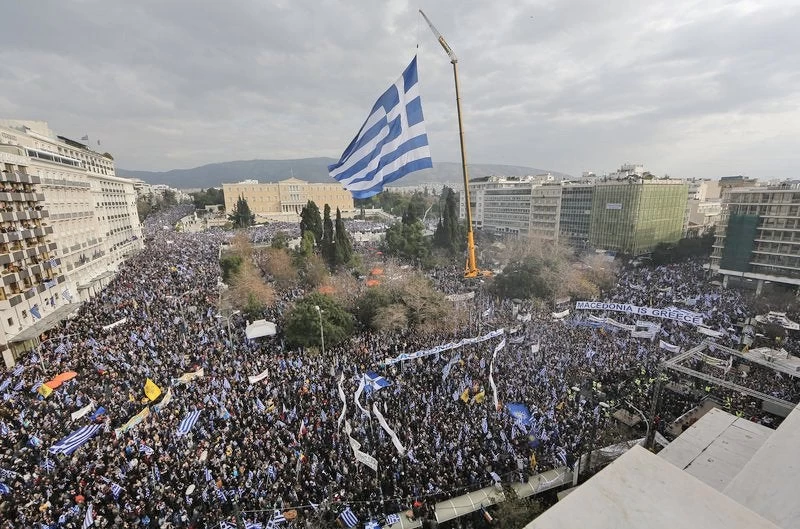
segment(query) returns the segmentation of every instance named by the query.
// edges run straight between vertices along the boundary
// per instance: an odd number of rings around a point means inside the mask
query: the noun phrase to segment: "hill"
[[[190,189],[218,187],[223,183],[232,183],[247,179],[256,179],[262,182],[276,182],[292,176],[313,183],[331,182],[327,170],[328,165],[334,163],[334,159],[321,157],[289,160],[246,160],[215,163],[189,169],[177,169],[163,172],[141,171],[118,168],[116,174],[121,177],[138,178],[152,184],[165,184],[180,189]],[[461,167],[459,163],[439,162],[431,169],[413,173],[394,183],[394,185],[416,185],[426,183],[457,183],[461,181]],[[530,167],[492,164],[469,164],[470,178],[492,175],[516,176],[545,173],[549,171]],[[569,177],[562,173],[550,171],[555,177]]]

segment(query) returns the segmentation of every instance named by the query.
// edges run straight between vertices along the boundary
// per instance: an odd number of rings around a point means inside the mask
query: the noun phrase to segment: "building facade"
[[[620,252],[631,255],[638,255],[649,252],[659,243],[675,243],[681,238],[684,228],[687,210],[688,186],[684,181],[668,180],[627,179],[622,181],[598,183],[594,189],[591,212],[589,241],[594,248]]]
[[[566,243],[577,249],[585,249],[589,243],[592,203],[595,183],[580,183],[562,182],[559,232],[561,241]]]
[[[280,218],[296,219],[309,200],[316,203],[321,211],[324,204],[328,204],[334,212],[338,207],[342,212],[355,210],[352,195],[337,182],[327,183],[310,183],[295,178],[291,178],[275,183],[260,183],[256,180],[248,180],[238,183],[222,183],[225,200],[225,208],[228,213],[233,211],[240,196],[245,198],[252,213],[263,219]]]
[[[142,248],[141,226],[136,209],[136,193],[131,181],[116,177],[113,157],[95,152],[82,143],[52,134],[45,122],[0,120],[0,154],[6,159],[4,173],[29,180],[38,200],[30,206],[42,216],[38,218],[45,234],[43,242],[48,251],[38,253],[36,259],[49,263],[51,275],[38,273],[38,269],[15,287],[11,286],[5,294],[19,290],[31,296],[26,303],[9,301],[8,307],[0,303],[0,317],[5,345],[3,354],[7,364],[13,363],[16,354],[30,345],[44,331],[77,306],[77,302],[88,299],[109,283],[126,257]],[[38,263],[16,261],[12,245],[9,265],[17,268]],[[13,220],[6,230],[15,228]]]
[[[712,270],[723,275],[725,285],[729,276],[758,281],[757,290],[759,294],[764,281],[800,286],[800,184],[793,182],[778,186],[750,187],[727,186],[723,188],[722,213],[716,232],[716,238],[710,264]]]

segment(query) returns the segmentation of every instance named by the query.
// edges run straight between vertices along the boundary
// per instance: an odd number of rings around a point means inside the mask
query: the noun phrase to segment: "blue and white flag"
[[[338,162],[328,167],[330,176],[336,180],[356,198],[367,198],[381,192],[384,186],[412,172],[432,167],[432,163],[424,121],[418,86],[417,59],[416,55],[400,78],[382,94],[373,107],[367,119]]]
[[[346,527],[351,528],[356,526],[359,522],[357,517],[352,511],[349,506],[348,506],[338,517]]]
[[[93,525],[94,521],[93,508],[92,504],[89,504],[86,513],[82,527],[82,529],[86,529],[92,525]]]
[[[41,314],[38,305],[35,305],[28,310],[30,310],[30,314],[32,315],[34,319],[41,319]]]
[[[24,372],[25,368],[26,367],[22,364],[17,364],[17,365],[12,372],[12,376],[16,377],[20,375]]]
[[[0,482],[0,495],[6,495],[11,493],[11,489],[10,488],[7,484]]]
[[[100,430],[101,426],[99,425],[89,425],[91,426],[86,426],[74,432],[63,438],[50,447],[49,452],[55,454],[62,453],[66,455],[70,455],[89,440]]]
[[[119,500],[118,499],[123,489],[120,485],[112,481],[111,486],[111,491],[113,496],[115,500]]]
[[[185,435],[189,433],[189,432],[197,421],[200,415],[200,410],[194,410],[196,411],[189,412],[185,418],[181,422],[177,431],[177,435]]]
[[[72,295],[69,289],[64,289],[62,292],[62,297],[65,299],[69,302],[73,301],[72,300]]]
[[[374,390],[378,390],[386,387],[392,384],[391,382],[376,373],[372,371],[366,371],[364,375],[365,383]]]
[[[388,514],[386,517],[386,524],[389,525],[395,524],[400,522],[401,520],[400,515],[396,514]]]
[[[518,424],[523,425],[528,424],[531,418],[531,414],[528,406],[522,403],[507,403],[506,406],[509,412],[515,419]]]
[[[283,523],[287,520],[286,519],[282,512],[278,510],[275,510],[270,522],[273,526]]]

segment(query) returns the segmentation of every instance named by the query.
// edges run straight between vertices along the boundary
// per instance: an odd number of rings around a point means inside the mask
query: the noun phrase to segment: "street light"
[[[228,338],[231,342],[232,345],[232,340],[230,322],[231,318],[235,315],[239,314],[240,312],[239,310],[235,310],[232,312],[226,317],[220,314],[217,315],[217,318],[221,319],[225,319],[227,324]]]
[[[318,305],[315,305],[315,308],[318,313],[321,339],[321,344],[322,354],[324,357],[325,351],[324,332],[323,327],[322,316],[322,312],[323,312]]]

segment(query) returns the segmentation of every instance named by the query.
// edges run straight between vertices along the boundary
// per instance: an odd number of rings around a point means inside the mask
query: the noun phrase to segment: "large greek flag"
[[[338,162],[329,166],[329,175],[351,192],[354,198],[366,198],[382,192],[383,186],[400,178],[411,172],[432,167],[418,86],[417,60],[416,55],[400,78],[382,94],[373,107],[367,119]]]
[[[89,440],[101,429],[101,425],[90,425],[77,430],[60,440],[50,447],[49,452],[55,454],[62,453],[66,455],[70,455],[81,446]]]

